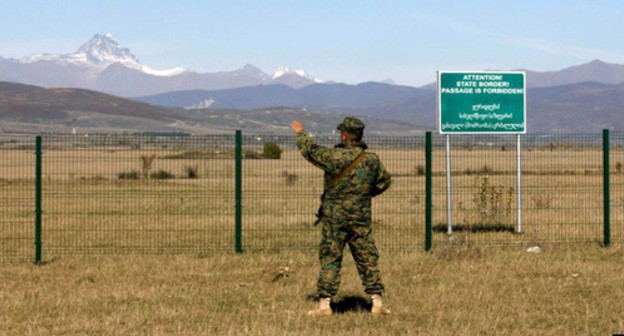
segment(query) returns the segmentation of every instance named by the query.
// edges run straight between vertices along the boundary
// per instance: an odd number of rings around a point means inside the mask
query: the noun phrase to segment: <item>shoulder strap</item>
[[[334,187],[338,182],[341,179],[348,173],[359,163],[366,157],[368,153],[366,151],[362,151],[359,156],[342,171],[330,181],[329,186],[330,187]]]

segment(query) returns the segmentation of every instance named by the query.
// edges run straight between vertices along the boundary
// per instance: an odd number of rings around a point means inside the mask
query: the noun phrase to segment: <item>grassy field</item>
[[[463,242],[449,241],[431,253],[382,253],[381,267],[386,287],[385,302],[393,312],[390,316],[373,318],[367,313],[371,301],[363,292],[351,257],[345,259],[341,289],[331,305],[335,314],[328,318],[310,318],[305,313],[314,307],[315,284],[318,267],[315,251],[232,255],[193,255],[60,257],[40,266],[29,264],[0,264],[0,335],[342,335],[608,335],[624,332],[623,267],[624,250],[620,247],[602,248],[593,245],[559,246],[543,246],[542,253],[530,253],[518,248],[470,247]]]
[[[224,251],[234,251],[234,163],[231,150],[158,147],[150,149],[96,147],[88,148],[46,150],[43,159],[43,186],[44,256],[50,258],[63,254],[104,253],[162,253]],[[527,149],[523,156],[523,234],[516,234],[517,225],[515,151],[494,148],[456,149],[452,157],[453,213],[453,230],[458,233],[480,231],[465,238],[487,244],[531,245],[551,242],[600,243],[603,237],[603,212],[601,152],[598,148]],[[280,160],[248,159],[243,160],[243,246],[246,251],[280,251],[300,247],[309,248],[316,246],[317,236],[311,227],[321,194],[321,171],[311,166],[294,149],[285,149]],[[382,248],[397,251],[420,251],[424,242],[424,154],[422,150],[382,148],[376,151],[394,177],[392,189],[374,201],[374,224]],[[0,153],[4,164],[0,167],[0,217],[9,221],[0,227],[0,238],[7,242],[0,251],[2,255],[32,255],[34,193],[32,167],[34,163],[32,150],[7,150]],[[433,205],[434,245],[444,241],[446,229],[446,185],[444,152],[438,149],[434,153]],[[622,152],[614,150],[611,175],[612,235],[614,241],[623,239],[624,175],[621,171]],[[144,178],[150,173],[163,171],[172,174],[168,179]],[[148,170],[142,164],[142,159],[151,156],[155,158]],[[119,179],[120,175],[135,171],[138,179]],[[191,166],[198,176],[190,179],[184,172]]]
[[[621,147],[611,151],[611,213],[613,245],[603,249],[602,151],[596,147],[554,145],[530,148],[523,153],[523,234],[515,233],[516,205],[515,151],[500,147],[458,147],[453,153],[453,235],[446,235],[446,204],[445,153],[438,147],[434,153],[434,252],[424,254],[424,151],[412,148],[374,148],[395,178],[392,188],[374,202],[374,232],[382,254],[381,266],[387,289],[385,300],[394,315],[373,319],[366,311],[370,304],[359,283],[352,260],[346,257],[341,290],[333,303],[335,315],[328,319],[309,319],[305,313],[314,307],[317,260],[318,229],[311,226],[319,201],[322,173],[305,162],[293,148],[286,148],[280,160],[248,159],[243,160],[243,255],[228,254],[234,252],[234,163],[230,143],[211,148],[200,142],[191,147],[132,145],[124,147],[88,146],[78,143],[71,149],[62,142],[45,147],[43,167],[43,266],[5,261],[33,261],[34,158],[32,149],[1,148],[0,164],[0,335],[196,335],[225,335],[412,334],[443,335],[506,334],[519,335],[624,333],[623,301],[624,175],[621,170],[624,154]],[[145,178],[150,172],[164,172],[174,175],[169,179]],[[539,244],[542,253],[526,253],[526,249]],[[153,164],[146,170],[143,159],[154,156]],[[141,176],[135,179],[118,178],[133,172]],[[186,175],[190,167],[198,174],[194,179]]]

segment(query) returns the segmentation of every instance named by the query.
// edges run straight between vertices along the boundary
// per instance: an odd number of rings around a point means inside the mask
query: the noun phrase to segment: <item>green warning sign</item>
[[[526,133],[526,86],[525,73],[520,71],[508,72],[487,71],[482,72],[439,71],[438,76],[437,92],[439,133]]]

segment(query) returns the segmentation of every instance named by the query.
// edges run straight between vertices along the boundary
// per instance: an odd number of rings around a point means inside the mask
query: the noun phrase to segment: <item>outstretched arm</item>
[[[306,130],[301,122],[294,120],[290,125],[297,135],[297,146],[304,158],[316,166],[326,171],[333,171],[333,164],[331,158],[331,154],[329,149],[323,146],[316,145],[315,143]]]

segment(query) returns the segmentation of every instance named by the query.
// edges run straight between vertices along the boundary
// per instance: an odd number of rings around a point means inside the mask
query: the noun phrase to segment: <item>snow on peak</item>
[[[287,67],[283,66],[279,66],[273,76],[273,79],[276,79],[285,75],[290,74],[296,74],[303,77],[309,78],[309,76],[302,70],[292,70]]]
[[[111,64],[119,63],[129,68],[144,72],[144,73],[157,76],[170,76],[179,75],[187,70],[179,67],[165,70],[156,70],[141,64],[137,58],[131,53],[129,49],[121,46],[114,38],[112,34],[108,33],[106,34],[96,34],[87,42],[80,46],[78,50],[74,53],[61,55],[45,54],[34,55],[29,57],[23,58],[20,62],[29,63],[40,61],[53,61],[91,67],[95,68],[101,71]]]
[[[278,67],[272,78],[275,79],[279,78],[285,75],[291,74],[298,75],[298,76],[306,78],[318,83],[322,83],[323,81],[319,79],[314,78],[310,76],[303,70],[292,70],[287,67],[283,66],[279,66],[281,67]]]
[[[84,60],[92,64],[99,64],[122,63],[128,65],[138,65],[139,63],[138,59],[132,54],[128,48],[121,47],[117,41],[113,38],[112,34],[108,33],[104,35],[97,34],[90,40],[81,46],[76,53],[72,54],[76,59]]]
[[[39,61],[52,60],[58,59],[58,55],[56,55],[48,53],[43,53],[45,54],[38,54],[22,58],[20,61],[23,63],[31,63]]]
[[[141,66],[141,71],[148,74],[158,76],[173,76],[181,74],[188,70],[184,68],[178,67],[170,69],[162,70],[156,70],[144,65]]]

